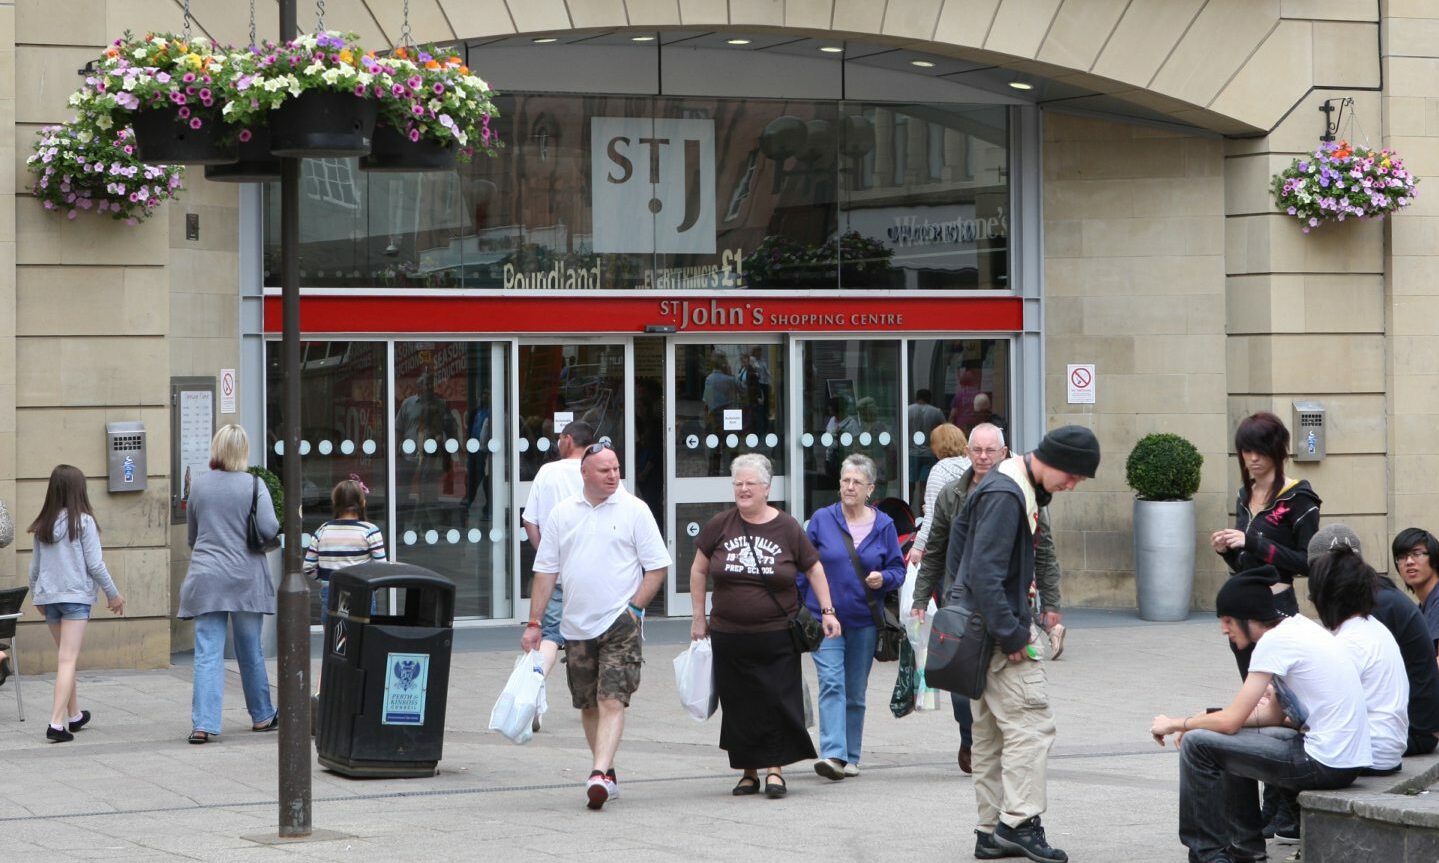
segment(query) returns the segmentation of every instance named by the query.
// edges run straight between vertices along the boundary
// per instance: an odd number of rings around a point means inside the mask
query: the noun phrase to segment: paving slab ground
[[[276,734],[250,734],[236,669],[228,665],[224,735],[209,746],[187,745],[191,673],[182,656],[171,669],[148,672],[82,672],[80,698],[95,720],[69,744],[44,741],[51,677],[24,678],[28,722],[17,722],[11,684],[0,690],[0,861],[46,860],[360,861],[566,859],[603,854],[622,861],[732,860],[923,861],[973,859],[973,783],[955,766],[958,732],[948,708],[895,719],[887,711],[895,666],[877,665],[872,676],[861,777],[830,783],[801,763],[787,771],[791,792],[785,800],[729,796],[736,777],[717,745],[719,717],[698,724],[681,712],[670,663],[687,641],[688,621],[651,621],[644,680],[630,710],[618,767],[623,795],[597,813],[584,808],[583,784],[590,763],[576,711],[570,709],[561,671],[551,679],[551,710],[535,740],[521,747],[486,729],[490,710],[512,666],[519,632],[512,628],[457,631],[441,773],[425,780],[351,780],[313,768],[313,840],[267,844],[278,822]],[[1131,612],[1074,611],[1062,660],[1048,664],[1051,698],[1060,733],[1050,761],[1047,833],[1074,861],[1184,861],[1177,837],[1177,762],[1174,749],[1157,747],[1146,732],[1152,715],[1225,704],[1238,683],[1230,652],[1211,615],[1171,624],[1144,623]]]

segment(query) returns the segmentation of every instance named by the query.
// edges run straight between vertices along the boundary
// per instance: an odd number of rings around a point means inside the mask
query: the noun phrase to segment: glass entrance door
[[[782,510],[787,507],[787,389],[783,345],[778,341],[692,341],[675,339],[670,342],[667,452],[672,466],[668,502],[675,560],[667,583],[668,615],[687,616],[692,612],[688,573],[694,557],[694,540],[706,522],[717,513],[733,505],[729,463],[741,453],[760,453],[771,460],[774,475],[769,502]]]
[[[557,438],[569,421],[583,420],[595,428],[598,439],[608,439],[620,456],[627,488],[634,489],[630,440],[630,370],[632,365],[629,342],[569,342],[520,343],[516,349],[517,409],[512,430],[518,470],[512,530],[518,547],[520,602],[516,613],[526,615],[536,549],[528,541],[520,523],[532,480],[542,465],[558,459]]]

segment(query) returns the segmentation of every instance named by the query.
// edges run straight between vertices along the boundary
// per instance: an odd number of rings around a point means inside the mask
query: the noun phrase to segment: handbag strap
[[[883,630],[884,621],[872,591],[865,582],[866,576],[863,565],[858,557],[852,536],[847,529],[842,531],[845,544],[850,557],[853,569],[859,582],[877,629]]]
[[[767,593],[783,617],[788,619],[792,616],[779,602],[768,580],[764,578],[757,553],[747,523],[742,516],[738,516],[749,549],[757,571],[757,577],[765,588]],[[796,597],[798,602],[798,588],[796,584]]]
[[[252,500],[249,512],[249,517],[252,521],[255,517],[257,512],[258,490],[258,476],[252,473]]]

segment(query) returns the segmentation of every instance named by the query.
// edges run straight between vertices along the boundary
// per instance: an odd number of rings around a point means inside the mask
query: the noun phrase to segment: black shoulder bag
[[[760,580],[765,587],[767,593],[782,615],[787,617],[789,636],[796,652],[801,653],[812,652],[818,649],[824,638],[823,629],[804,603],[798,599],[798,589],[796,585],[797,614],[789,616],[775,595],[768,581],[764,577],[756,550],[746,522],[740,517],[740,522]]]
[[[264,538],[258,526],[256,515],[257,510],[259,477],[251,473],[252,479],[252,500],[246,524],[246,536],[247,546],[253,551],[264,553],[277,549],[280,544],[278,531],[273,537]]]
[[[896,608],[890,608],[888,602],[881,603],[875,599],[875,592],[865,584],[866,572],[858,557],[852,537],[848,532],[843,531],[844,539],[855,573],[859,580],[877,630],[876,646],[874,652],[874,660],[881,662],[897,661],[900,657],[901,645],[908,639],[903,626],[899,623],[897,609],[897,592],[890,592],[896,602]]]

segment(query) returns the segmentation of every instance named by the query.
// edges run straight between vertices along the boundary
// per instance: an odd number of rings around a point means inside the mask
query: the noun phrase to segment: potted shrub
[[[472,73],[459,56],[446,49],[428,45],[417,48],[398,47],[390,56],[379,60],[366,57],[361,64],[375,76],[371,88],[380,108],[371,153],[361,159],[360,168],[369,171],[423,171],[452,169],[457,158],[468,159],[476,150],[492,155],[498,143],[489,123],[497,113],[487,82]]]
[[[361,62],[366,58],[354,35],[325,32],[304,35],[281,45],[268,43],[228,54],[219,80],[225,120],[242,129],[240,141],[250,140],[257,128],[268,124],[271,151],[275,156],[300,158],[364,156],[370,152],[377,107],[369,89],[376,84],[376,75]]]
[[[1193,588],[1196,540],[1193,495],[1199,488],[1203,458],[1193,444],[1177,434],[1154,433],[1145,436],[1136,443],[1126,462],[1126,481],[1136,494],[1133,513],[1133,531],[1138,615],[1145,620],[1168,621],[1183,620],[1188,616]]]
[[[134,127],[141,159],[151,164],[219,164],[235,161],[236,132],[221,121],[219,78],[227,54],[202,37],[188,38],[173,34],[149,34],[138,38],[127,32],[108,47],[84,82],[92,90],[97,108],[109,111],[117,126],[128,123]]]
[[[88,85],[70,96],[69,105],[77,111],[76,118],[66,123],[42,128],[26,165],[34,177],[32,190],[45,209],[64,213],[71,220],[83,212],[94,212],[135,225],[151,216],[162,202],[179,196],[184,168],[172,165],[147,165],[141,160],[131,127],[116,123],[108,108],[96,101],[96,91]]]

